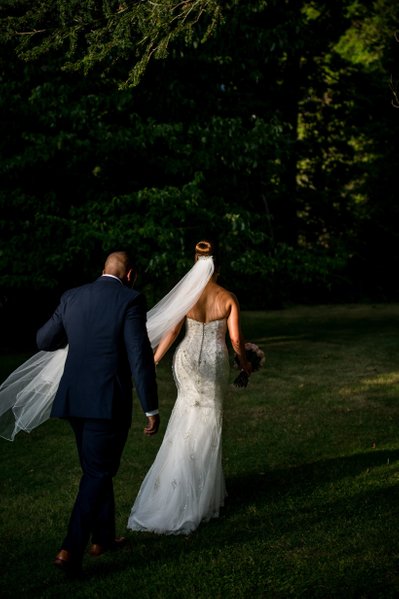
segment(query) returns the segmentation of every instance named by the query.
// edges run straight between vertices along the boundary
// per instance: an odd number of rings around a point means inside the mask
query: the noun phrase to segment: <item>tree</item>
[[[29,0],[3,0],[0,10],[1,38],[3,42],[14,42],[18,57],[30,61],[48,53],[63,55],[62,68],[69,71],[80,70],[85,74],[94,69],[108,77],[117,65],[123,65],[124,78],[119,81],[121,88],[137,84],[151,59],[165,58],[172,43],[180,38],[191,44],[194,29],[197,38],[200,31],[200,43],[205,41],[221,20],[223,3],[219,0],[107,0],[82,2],[78,0],[43,0],[33,3]]]
[[[284,0],[224,3],[222,19],[204,45],[201,41],[211,15],[204,14],[190,31],[191,43],[182,37],[174,37],[165,60],[149,61],[138,86],[116,90],[115,83],[126,80],[126,67],[136,61],[115,51],[115,60],[93,62],[84,77],[80,71],[66,70],[62,51],[39,52],[35,61],[22,62],[10,51],[1,62],[2,156],[0,167],[3,178],[0,206],[11,206],[13,219],[0,222],[0,285],[3,290],[31,287],[56,290],[96,275],[104,254],[119,244],[141,247],[137,260],[151,302],[188,268],[192,243],[202,236],[220,237],[226,257],[222,273],[224,282],[234,290],[251,289],[242,299],[243,306],[260,308],[292,301],[324,301],[332,298],[355,300],[372,291],[376,297],[396,297],[397,281],[380,265],[399,258],[397,235],[391,224],[396,216],[395,186],[398,128],[390,104],[389,78],[397,45],[391,33],[398,9],[386,11],[387,0],[377,2]],[[21,250],[27,258],[24,264],[12,258]],[[85,57],[85,37],[75,50]]]

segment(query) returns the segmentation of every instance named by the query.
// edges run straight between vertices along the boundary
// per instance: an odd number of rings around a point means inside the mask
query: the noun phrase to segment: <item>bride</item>
[[[155,459],[142,484],[128,520],[128,529],[135,531],[148,531],[162,534],[189,534],[202,522],[218,516],[226,494],[221,459],[222,401],[229,374],[228,350],[225,341],[227,330],[233,347],[240,360],[241,367],[249,374],[251,368],[245,357],[244,340],[240,329],[239,305],[234,295],[217,284],[218,271],[217,267],[198,300],[190,309],[182,320],[163,337],[154,354],[155,364],[159,362],[176,339],[185,321],[185,337],[176,350],[173,361],[173,371],[177,389],[177,397],[162,444]],[[211,242],[203,241],[196,244],[195,262],[209,261],[213,263]]]
[[[245,357],[244,340],[240,328],[239,305],[234,295],[217,284],[218,268],[215,269],[212,244],[206,240],[196,244],[194,265],[172,290],[147,313],[147,329],[156,365],[172,345],[186,321],[186,333],[174,356],[173,370],[178,392],[177,399],[160,450],[142,485],[129,517],[128,526],[129,530],[144,530],[168,534],[187,534],[196,528],[201,521],[217,515],[226,495],[221,461],[222,398],[228,377],[228,354],[225,339],[227,329],[234,350],[238,355],[241,367],[249,374],[250,366]],[[38,352],[13,372],[0,387],[0,436],[12,441],[20,430],[30,432],[49,418],[53,400],[63,371],[68,347],[51,352]]]

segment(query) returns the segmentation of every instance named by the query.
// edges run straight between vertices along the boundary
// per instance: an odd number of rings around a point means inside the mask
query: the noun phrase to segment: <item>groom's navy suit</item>
[[[91,535],[92,543],[106,546],[112,544],[115,534],[115,512],[112,477],[116,474],[131,422],[132,408],[132,375],[135,383],[135,388],[144,412],[153,412],[159,408],[153,355],[147,335],[145,301],[141,294],[123,285],[119,279],[108,276],[101,276],[95,282],[67,291],[62,297],[60,303],[53,315],[37,333],[37,344],[40,350],[54,350],[68,344],[68,353],[63,374],[54,401],[51,416],[68,419],[74,430],[83,474],[63,547],[80,560]]]

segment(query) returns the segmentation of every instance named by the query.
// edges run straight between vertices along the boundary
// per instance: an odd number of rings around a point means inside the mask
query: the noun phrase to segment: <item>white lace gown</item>
[[[185,336],[175,352],[173,363],[173,370],[178,393],[162,444],[155,459],[142,484],[128,520],[128,529],[135,531],[147,531],[163,534],[188,534],[195,530],[201,522],[218,516],[226,494],[222,463],[222,402],[229,375],[229,363],[226,341],[226,319],[204,323],[187,318]]]

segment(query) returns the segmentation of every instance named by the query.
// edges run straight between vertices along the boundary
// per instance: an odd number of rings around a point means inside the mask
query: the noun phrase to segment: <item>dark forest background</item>
[[[143,3],[43,1],[29,9],[26,0],[7,0],[0,9],[1,37],[0,76],[1,131],[0,146],[0,323],[4,337],[0,347],[34,343],[34,331],[50,314],[63,290],[99,276],[106,254],[123,247],[133,251],[139,272],[138,287],[145,292],[150,306],[160,298],[192,264],[194,242],[205,237],[218,241],[222,264],[221,282],[237,294],[243,309],[270,309],[296,303],[355,302],[391,302],[399,300],[398,172],[399,168],[399,109],[396,105],[396,82],[399,77],[399,3],[386,0],[293,0],[209,2],[188,30],[170,39],[168,47],[146,63],[133,83],[126,74],[139,53],[130,43],[135,35],[134,22],[126,17],[144,7]],[[80,47],[81,31],[71,36],[74,11],[83,10],[92,30],[107,23],[108,46],[103,39],[95,57]],[[68,35],[56,40],[46,33],[59,25]],[[180,10],[191,11],[198,2],[174,2]],[[109,25],[109,15],[124,20],[124,29]],[[30,33],[16,31],[23,16]],[[46,21],[46,32],[36,33],[41,19]],[[74,51],[82,64],[75,66],[69,58]],[[158,32],[165,26],[159,12]]]

